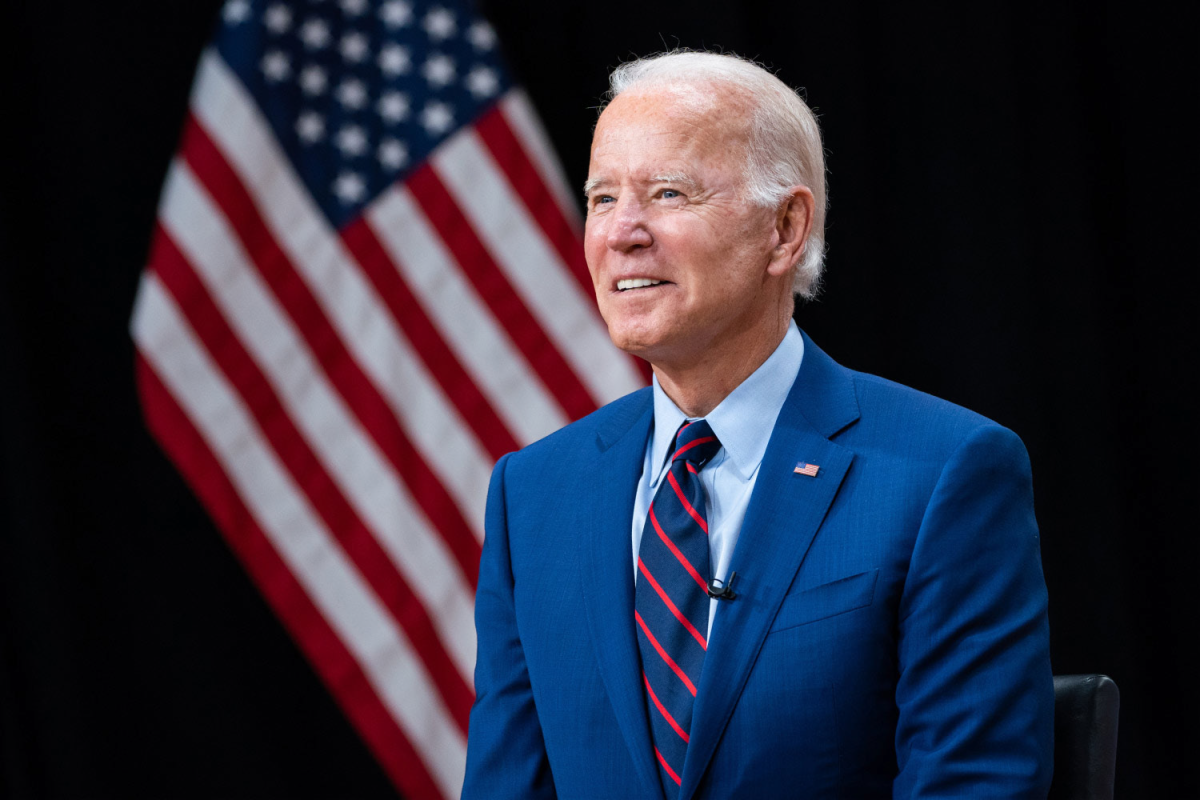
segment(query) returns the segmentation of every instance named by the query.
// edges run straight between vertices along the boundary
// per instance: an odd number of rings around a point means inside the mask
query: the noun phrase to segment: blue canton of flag
[[[311,0],[285,3],[268,0],[234,0],[226,5],[216,47],[256,100],[307,187],[335,228],[350,220],[388,185],[403,177],[460,127],[469,124],[511,86],[491,27],[463,2],[390,0],[377,5],[366,0]]]

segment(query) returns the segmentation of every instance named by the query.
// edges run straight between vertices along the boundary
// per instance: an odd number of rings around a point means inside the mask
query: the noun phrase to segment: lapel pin
[[[806,463],[807,462],[799,462],[794,469],[794,473],[815,477],[818,473],[819,469],[819,465]]]

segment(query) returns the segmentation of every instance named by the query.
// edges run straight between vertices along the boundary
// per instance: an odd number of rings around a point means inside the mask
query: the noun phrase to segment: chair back
[[[1055,713],[1054,774],[1048,800],[1113,800],[1119,705],[1119,691],[1114,681],[1102,674],[1054,676]]]

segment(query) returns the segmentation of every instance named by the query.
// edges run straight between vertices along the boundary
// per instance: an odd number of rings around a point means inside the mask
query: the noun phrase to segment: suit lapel
[[[688,800],[697,788],[735,706],[771,624],[853,460],[854,452],[832,442],[828,438],[858,418],[852,377],[805,337],[805,354],[799,374],[780,414],[765,453],[730,567],[737,572],[736,599],[722,604],[716,615],[695,704],[687,756],[681,776],[680,800]],[[793,472],[799,461],[820,465],[815,478]]]
[[[582,486],[580,515],[586,535],[581,539],[584,547],[584,604],[599,668],[621,731],[648,796],[661,797],[661,787],[652,755],[653,749],[640,674],[639,654],[634,627],[634,590],[631,535],[633,507],[653,412],[650,392],[646,389],[643,401],[601,427],[596,435],[599,454],[589,470],[590,485]]]

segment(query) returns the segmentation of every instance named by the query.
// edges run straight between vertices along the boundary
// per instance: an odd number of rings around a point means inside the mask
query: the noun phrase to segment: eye
[[[676,199],[684,196],[682,192],[675,189],[666,188],[659,191],[659,196],[663,199]]]

